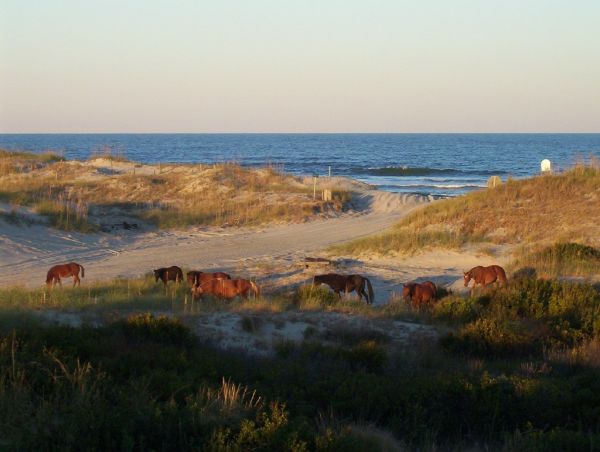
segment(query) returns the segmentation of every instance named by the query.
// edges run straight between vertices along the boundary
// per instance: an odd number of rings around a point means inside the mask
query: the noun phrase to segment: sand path
[[[355,198],[356,211],[336,218],[318,220],[299,224],[275,225],[257,228],[202,228],[180,232],[161,232],[137,233],[126,231],[118,233],[80,234],[57,231],[41,225],[25,226],[13,225],[0,220],[0,285],[22,284],[38,287],[44,280],[48,267],[57,263],[77,261],[86,268],[86,280],[104,280],[120,276],[127,277],[141,276],[160,266],[177,265],[188,268],[211,269],[237,269],[256,266],[258,262],[301,261],[305,255],[317,253],[331,245],[378,232],[388,228],[413,209],[427,202],[421,197],[369,190],[361,193]],[[27,281],[23,281],[23,275],[27,275]]]

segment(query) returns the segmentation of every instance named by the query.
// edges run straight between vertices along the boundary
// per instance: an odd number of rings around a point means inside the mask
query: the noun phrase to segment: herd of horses
[[[247,300],[250,292],[256,297],[260,297],[260,288],[254,281],[246,279],[232,279],[229,274],[222,272],[206,272],[193,270],[186,273],[186,281],[191,286],[192,299],[196,300],[206,295],[211,295],[221,299],[232,299],[238,296]],[[314,276],[312,282],[315,287],[325,283],[341,298],[342,291],[346,294],[356,292],[361,302],[363,295],[367,304],[372,304],[374,300],[374,293],[372,285],[368,278],[357,274],[347,275],[330,273]],[[508,285],[506,274],[503,268],[497,265],[486,266],[477,266],[468,271],[463,273],[464,286],[468,287],[471,280],[475,281],[470,293],[472,294],[478,284],[482,288],[492,285]],[[433,281],[426,281],[421,283],[411,282],[404,284],[402,294],[404,301],[413,307],[419,309],[438,300],[438,289]],[[83,278],[85,271],[83,266],[74,262],[65,264],[55,265],[47,273],[46,284],[50,287],[55,287],[57,282],[62,288],[61,278],[73,276],[73,287],[80,285],[79,273]],[[184,280],[182,268],[176,266],[154,269],[155,282],[162,281],[165,287],[170,280],[181,284]]]

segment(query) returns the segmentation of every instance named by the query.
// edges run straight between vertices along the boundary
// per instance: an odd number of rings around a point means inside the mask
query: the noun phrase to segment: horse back
[[[421,284],[422,286],[426,286],[430,288],[435,298],[437,298],[437,286],[431,281],[426,281]]]
[[[430,284],[426,283],[420,284],[415,284],[414,288],[415,296],[420,302],[426,302],[431,300],[435,298],[435,292],[433,288]]]
[[[332,273],[328,273],[330,274],[321,275],[321,282],[325,283],[331,287],[335,290],[345,290],[348,278],[343,275]]]

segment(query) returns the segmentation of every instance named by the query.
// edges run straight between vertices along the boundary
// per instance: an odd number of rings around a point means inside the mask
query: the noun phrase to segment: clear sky
[[[182,1],[124,0],[0,0],[0,132],[596,132],[600,131],[600,0],[247,0]]]

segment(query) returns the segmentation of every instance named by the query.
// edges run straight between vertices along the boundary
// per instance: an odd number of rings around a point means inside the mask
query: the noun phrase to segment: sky
[[[0,0],[0,133],[73,132],[600,132],[600,0],[417,0],[221,0],[217,1],[99,0]]]

